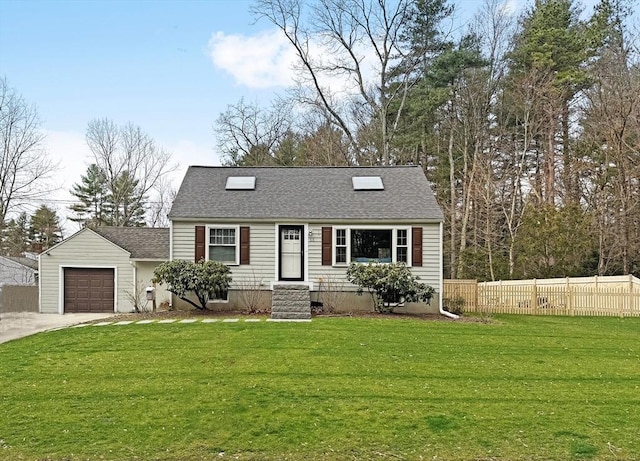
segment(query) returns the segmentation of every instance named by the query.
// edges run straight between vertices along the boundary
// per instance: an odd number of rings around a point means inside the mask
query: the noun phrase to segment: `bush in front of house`
[[[394,308],[406,302],[424,302],[429,303],[434,293],[434,288],[420,282],[418,277],[413,275],[405,263],[383,263],[370,262],[366,264],[351,263],[347,271],[347,279],[352,283],[358,286],[358,294],[362,294],[365,288],[371,294],[376,312],[385,313],[393,312]]]
[[[183,260],[175,260],[162,263],[155,268],[154,272],[153,283],[166,284],[167,290],[174,294],[197,309],[202,310],[207,310],[207,302],[211,299],[221,299],[227,291],[232,280],[229,267],[219,262],[203,260],[197,263]],[[191,293],[197,298],[199,305],[188,297]]]

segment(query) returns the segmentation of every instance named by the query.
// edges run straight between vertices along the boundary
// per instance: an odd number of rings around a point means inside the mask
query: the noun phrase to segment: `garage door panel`
[[[114,312],[114,270],[103,268],[64,268],[64,312]]]

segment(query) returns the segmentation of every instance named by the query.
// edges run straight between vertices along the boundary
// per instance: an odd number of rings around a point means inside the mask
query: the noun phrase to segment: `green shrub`
[[[352,283],[358,286],[358,294],[362,294],[366,287],[373,299],[375,312],[391,313],[394,308],[405,302],[417,302],[421,301],[429,303],[434,293],[434,289],[418,281],[419,277],[413,275],[408,267],[403,263],[384,264],[372,262],[367,264],[351,263],[347,271],[347,279]]]
[[[206,311],[209,299],[221,298],[227,292],[232,279],[229,267],[219,262],[203,260],[197,263],[183,260],[175,260],[160,264],[154,271],[153,283],[166,284],[169,291],[198,309]],[[199,305],[187,298],[192,292],[199,301]]]

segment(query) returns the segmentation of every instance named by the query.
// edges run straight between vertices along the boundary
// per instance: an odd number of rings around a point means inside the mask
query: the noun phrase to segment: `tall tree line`
[[[30,217],[26,212],[22,212],[15,217],[8,220],[4,226],[0,226],[0,255],[19,257],[23,256],[25,252],[29,252],[38,253],[52,247],[61,241],[63,237],[59,219],[55,211],[47,206],[42,204]]]
[[[452,20],[456,5],[445,0],[317,0],[257,0],[254,12],[277,26],[296,50],[299,68],[297,85],[269,108],[241,101],[221,114],[215,125],[219,147],[230,165],[363,165],[422,164],[445,214],[445,276],[459,278],[495,279],[640,273],[640,67],[637,31],[630,22],[631,2],[624,0],[601,0],[592,11],[583,11],[578,0],[538,0],[517,19],[510,15],[498,0],[487,0],[478,12],[476,20],[460,33]],[[341,76],[345,85],[339,91],[326,82]],[[365,64],[375,66],[375,75],[367,75]]]

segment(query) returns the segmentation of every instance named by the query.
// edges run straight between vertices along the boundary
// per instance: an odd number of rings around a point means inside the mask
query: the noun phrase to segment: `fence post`
[[[532,308],[534,309],[536,316],[538,313],[538,308],[537,291],[537,287],[536,280],[534,277],[533,281],[532,290]]]
[[[570,303],[570,314],[571,316],[575,316],[574,306],[575,302],[574,298],[575,288],[576,287],[570,287],[569,301]]]
[[[478,293],[479,288],[478,287],[478,283],[476,279],[474,289],[474,308],[475,312],[478,312],[479,308],[478,303],[479,294]]]
[[[566,308],[568,313],[572,312],[571,311],[571,298],[570,281],[569,277],[566,277],[566,283],[565,288],[566,294],[565,292]]]
[[[624,317],[625,296],[625,287],[621,287],[616,290],[618,295],[618,313],[620,318]]]
[[[594,274],[593,279],[595,286],[595,291],[593,294],[593,307],[591,311],[590,315],[593,315],[593,312],[597,312],[600,308],[600,289],[598,286],[598,276]]]
[[[633,317],[633,309],[634,300],[633,291],[633,275],[629,273],[628,293],[628,297],[627,295],[628,302],[627,313],[629,317]]]

